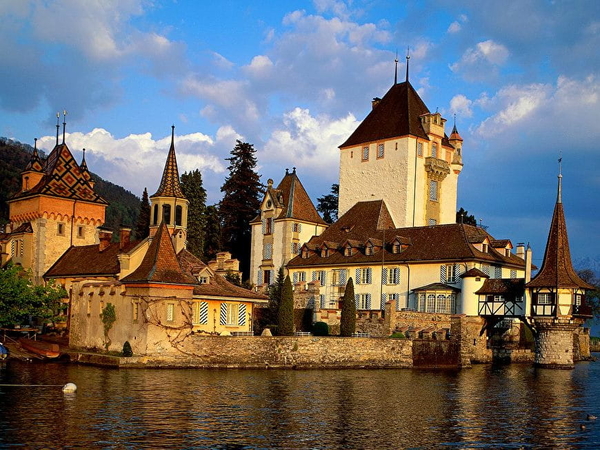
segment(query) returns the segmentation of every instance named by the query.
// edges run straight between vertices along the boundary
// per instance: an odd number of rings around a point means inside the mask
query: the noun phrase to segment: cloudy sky
[[[555,198],[559,156],[563,155],[563,196],[574,257],[600,257],[600,154],[598,148],[600,133],[600,3],[596,0],[439,1],[353,0],[276,1],[110,0],[24,0],[0,2],[0,135],[31,144],[36,136],[42,149],[51,150],[55,140],[56,111],[67,110],[67,143],[78,159],[84,147],[91,170],[139,195],[146,186],[151,195],[158,185],[170,139],[171,124],[176,126],[176,147],[181,171],[201,169],[210,202],[218,202],[230,152],[237,138],[255,144],[263,182],[272,177],[277,184],[287,169],[294,166],[314,201],[338,181],[338,147],[368,113],[372,97],[384,95],[393,83],[395,51],[399,52],[401,79],[406,51],[410,47],[410,80],[432,112],[438,109],[452,124],[453,114],[464,141],[464,167],[459,184],[459,204],[487,225],[493,236],[532,244],[536,264],[541,262]]]

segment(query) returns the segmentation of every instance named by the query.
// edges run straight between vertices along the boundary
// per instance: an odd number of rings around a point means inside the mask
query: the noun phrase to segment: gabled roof
[[[29,222],[24,222],[24,223],[20,225],[20,226],[13,230],[11,234],[29,233],[33,233],[33,229],[31,223]]]
[[[33,171],[38,172],[43,172],[44,168],[43,167],[43,163],[39,156],[39,154],[37,150],[37,140],[36,138],[35,144],[34,151],[33,149],[32,155],[29,162],[25,168],[23,172]]]
[[[339,148],[358,145],[363,143],[409,135],[415,136],[429,140],[419,117],[430,112],[409,81],[393,85],[389,90],[350,136]]]
[[[568,236],[561,195],[561,191],[562,175],[559,175],[558,190],[557,201],[554,210],[544,256],[542,267],[535,277],[527,284],[527,287],[534,288],[573,288],[594,289],[594,287],[580,278],[575,271],[572,265]]]
[[[17,193],[11,200],[30,197],[36,195],[46,195],[103,204],[108,204],[105,200],[96,193],[90,185],[87,178],[75,160],[67,145],[63,143],[54,147],[52,151],[49,155],[45,163],[44,174],[39,183],[31,189]]]
[[[525,284],[525,279],[486,279],[481,288],[474,294],[499,294],[517,296],[521,296],[524,294]]]
[[[416,288],[412,290],[413,292],[424,291],[447,291],[458,292],[462,291],[458,288],[447,284],[436,282],[437,283],[433,283],[420,287]]]
[[[461,278],[469,278],[469,277],[473,278],[478,277],[489,278],[489,276],[479,269],[475,268],[472,268],[467,271],[459,276]]]
[[[172,126],[172,137],[171,144],[165,165],[160,185],[156,193],[151,196],[151,198],[160,196],[165,197],[186,198],[181,189],[179,176],[176,157],[174,143],[174,126]]]
[[[280,206],[283,208],[278,218],[293,218],[299,220],[326,225],[326,224],[317,211],[296,173],[295,168],[290,174],[286,169],[286,174],[275,190],[276,194],[271,196],[275,198],[282,198],[282,202]]]
[[[168,230],[166,225],[163,220],[149,247],[139,267],[132,273],[120,280],[124,283],[144,283],[148,282],[174,284],[184,285],[189,284],[196,284],[197,280],[190,274],[182,270],[178,259]]]

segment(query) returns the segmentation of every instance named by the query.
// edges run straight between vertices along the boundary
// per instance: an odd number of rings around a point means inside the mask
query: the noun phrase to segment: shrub
[[[129,357],[133,356],[133,354],[131,346],[129,342],[127,341],[126,340],[123,346],[122,353],[123,358],[124,357]]]
[[[405,338],[404,334],[401,332],[395,332],[389,337],[392,338]]]
[[[313,330],[312,332],[314,336],[328,336],[329,334],[329,327],[327,323],[323,322],[316,322],[313,326]]]

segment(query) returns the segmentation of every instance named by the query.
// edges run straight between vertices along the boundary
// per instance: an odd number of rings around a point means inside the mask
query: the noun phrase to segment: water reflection
[[[481,366],[461,371],[394,370],[319,371],[191,370],[112,370],[90,367],[53,364],[28,364],[11,362],[9,366],[0,367],[0,384],[63,384],[74,381],[79,388],[76,394],[66,395],[57,387],[0,387],[0,448],[21,444],[33,448],[344,448],[500,448],[594,448],[600,439],[600,423],[586,421],[586,414],[600,415],[600,390],[592,380],[599,379],[599,363],[578,364],[574,371],[551,371],[516,365],[499,367]]]

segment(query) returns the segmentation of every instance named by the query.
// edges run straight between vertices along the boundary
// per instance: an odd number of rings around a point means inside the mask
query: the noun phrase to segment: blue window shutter
[[[382,310],[385,309],[385,306],[387,294],[383,293],[381,295],[381,305],[380,305]]]
[[[371,308],[371,295],[370,293],[366,295],[366,306],[369,311]]]
[[[208,302],[202,302],[200,303],[199,318],[199,323],[202,325],[207,325],[208,323]]]
[[[294,272],[296,273],[293,273],[293,282],[296,283],[298,282],[298,272]]]
[[[262,234],[265,234],[266,230],[266,219],[262,219]]]
[[[227,321],[227,307],[226,303],[221,303],[220,308],[220,325],[225,325]]]
[[[387,285],[388,283],[388,269],[386,268],[384,268],[382,272],[382,281],[384,285]]]
[[[345,286],[347,283],[347,269],[342,269],[340,272],[340,285]]]
[[[320,294],[320,304],[322,309],[326,308],[325,307],[325,296],[324,294]]]
[[[447,279],[446,274],[446,267],[445,265],[441,265],[440,270],[440,282],[445,283]]]
[[[312,281],[316,281],[317,279],[317,271],[313,271],[312,274]]]
[[[355,294],[355,301],[356,309],[359,309],[360,296],[359,294]]]
[[[258,281],[257,281],[259,285],[263,283],[263,272],[260,268],[258,271]]]
[[[356,284],[361,284],[360,275],[360,269],[357,268],[355,272],[355,276]]]
[[[240,304],[239,306],[238,325],[241,326],[245,326],[246,324],[246,311],[247,309],[246,304]]]
[[[326,271],[322,270],[324,271],[321,271],[321,282],[322,286],[325,286],[326,284]]]
[[[395,284],[399,284],[400,282],[400,270],[398,267],[396,270],[395,268],[395,273],[394,282]]]
[[[372,270],[373,269],[369,268],[367,270],[367,284],[371,284],[372,282]]]

